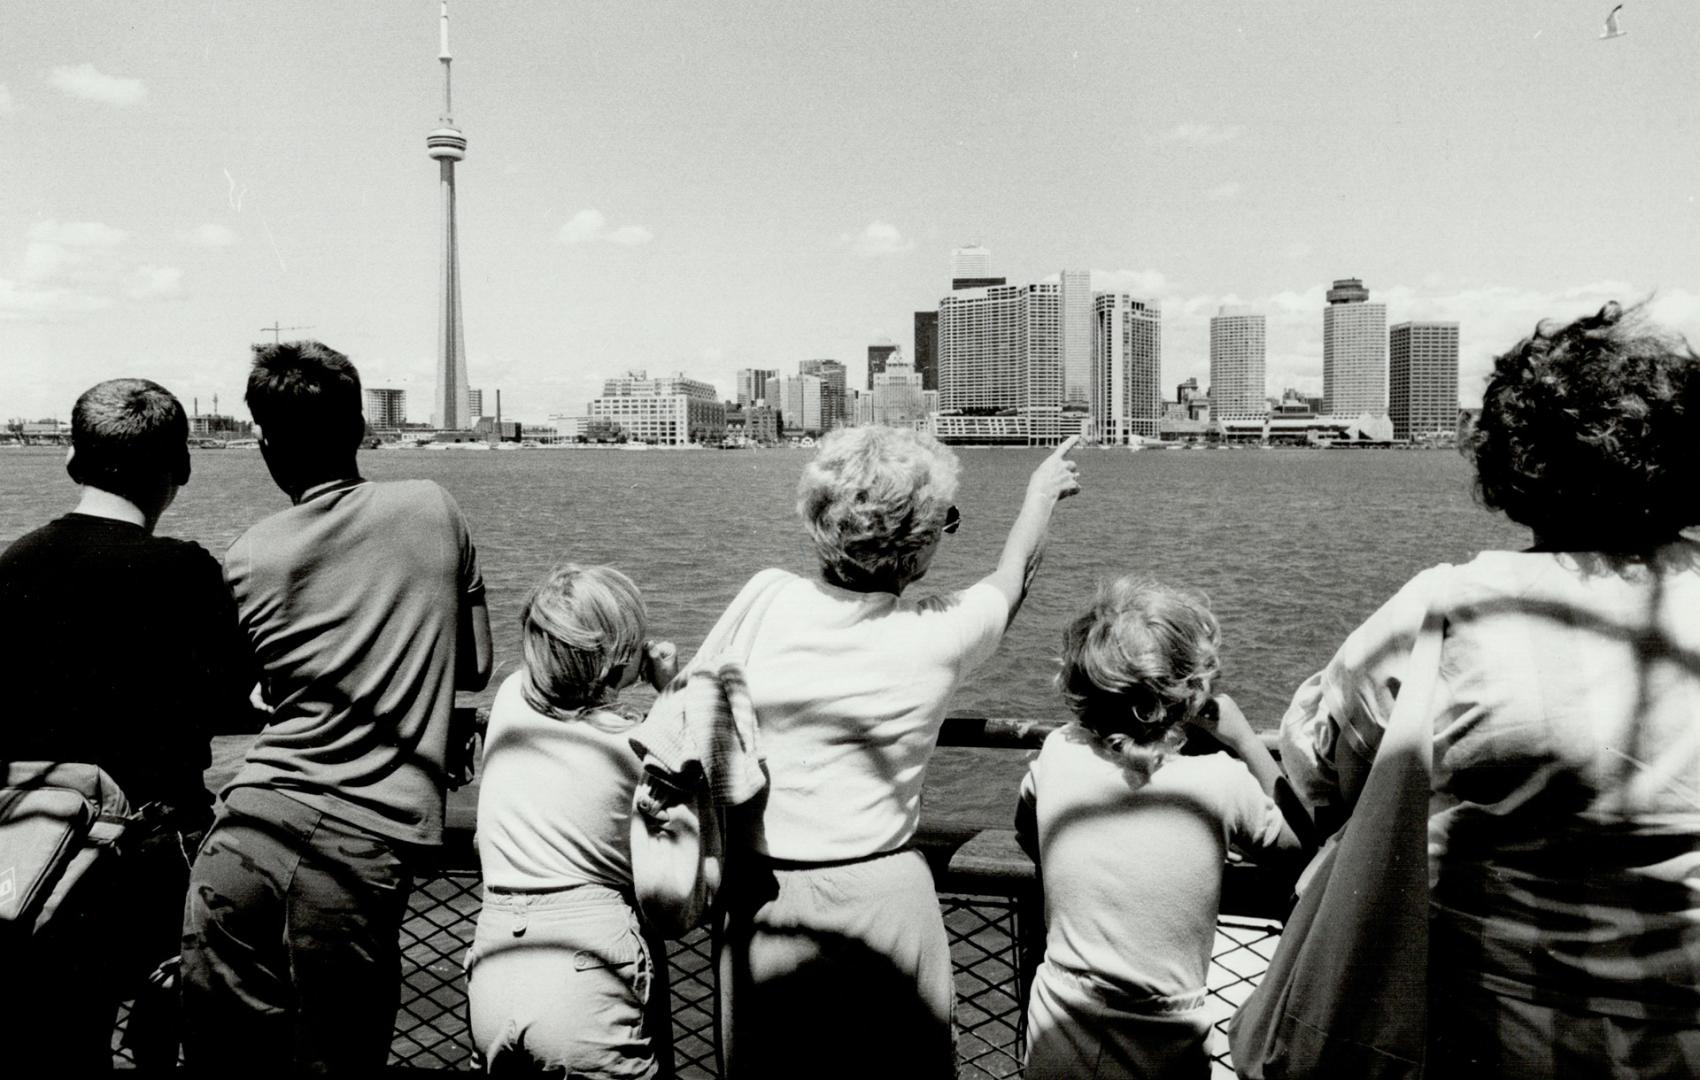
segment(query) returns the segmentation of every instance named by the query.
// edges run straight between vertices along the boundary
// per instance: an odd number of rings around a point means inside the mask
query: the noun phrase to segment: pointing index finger
[[[1060,458],[1065,457],[1081,442],[1081,437],[1078,433],[1070,436],[1057,446],[1052,455],[1053,458]]]

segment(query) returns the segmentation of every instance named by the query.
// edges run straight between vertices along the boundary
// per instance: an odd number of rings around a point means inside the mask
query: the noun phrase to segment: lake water
[[[959,695],[953,707],[1001,716],[1058,717],[1064,712],[1051,682],[1062,628],[1103,578],[1136,572],[1205,590],[1222,625],[1224,674],[1219,687],[1234,694],[1258,727],[1274,726],[1294,688],[1326,661],[1343,637],[1415,572],[1434,563],[1463,561],[1481,549],[1525,546],[1526,533],[1473,503],[1468,463],[1447,452],[1343,451],[1090,452],[1078,452],[1084,492],[1058,506],[1044,564],[1029,598],[997,655]],[[492,687],[519,662],[517,613],[529,588],[558,560],[613,564],[630,574],[645,592],[654,636],[672,637],[687,657],[749,576],[768,565],[812,574],[813,558],[794,509],[794,491],[806,451],[443,451],[366,451],[360,469],[371,479],[430,478],[453,493],[471,525],[488,591],[498,668]],[[963,588],[991,571],[1040,450],[962,449],[961,530],[947,539],[921,589]],[[197,540],[218,556],[253,521],[287,505],[255,451],[196,451],[191,482],[160,524],[160,533]],[[941,750],[928,782],[928,816],[964,823],[1006,824],[1021,766],[1018,754]],[[0,448],[0,541],[7,541],[71,508],[77,494],[62,470],[62,450]]]

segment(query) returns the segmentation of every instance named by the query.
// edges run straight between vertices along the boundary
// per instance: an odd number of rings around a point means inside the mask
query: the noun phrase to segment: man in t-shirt
[[[145,379],[114,379],[90,388],[74,404],[67,472],[82,490],[75,510],[15,540],[0,556],[0,619],[8,629],[0,649],[0,680],[7,698],[0,716],[0,761],[93,763],[107,771],[146,820],[128,834],[125,858],[107,865],[110,873],[26,947],[27,956],[8,956],[0,986],[0,1029],[20,1033],[7,1041],[0,1069],[14,1075],[78,1074],[111,1067],[110,1042],[117,1001],[133,995],[143,974],[177,953],[189,856],[211,819],[211,799],[202,783],[212,734],[247,724],[252,672],[217,561],[196,543],[154,536],[155,526],[189,478],[188,423],[182,406],[167,390]]]
[[[256,347],[246,394],[267,467],[293,505],[254,525],[228,549],[224,573],[258,664],[263,698],[273,714],[223,795],[219,816],[195,863],[185,918],[183,970],[186,1062],[198,1073],[377,1073],[386,1061],[399,990],[399,931],[420,850],[441,843],[454,691],[482,689],[490,673],[489,625],[474,547],[454,499],[432,481],[369,482],[358,475],[355,455],[364,433],[359,375],[346,357],[314,341]]]

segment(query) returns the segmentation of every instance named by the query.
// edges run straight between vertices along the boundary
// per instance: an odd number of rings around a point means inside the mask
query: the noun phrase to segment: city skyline
[[[463,115],[479,144],[457,206],[476,382],[504,389],[508,413],[535,418],[582,406],[607,372],[634,366],[692,371],[730,398],[733,371],[833,356],[861,387],[868,344],[890,339],[924,367],[912,320],[949,292],[953,248],[983,245],[989,272],[1019,282],[1089,266],[1092,291],[1124,291],[1162,304],[1163,385],[1207,372],[1209,316],[1226,303],[1266,313],[1268,391],[1321,389],[1321,318],[1328,282],[1350,274],[1371,281],[1390,321],[1458,321],[1461,402],[1476,403],[1487,361],[1546,318],[1654,292],[1654,316],[1700,339],[1700,159],[1684,43],[1700,29],[1700,9],[1649,8],[1630,37],[1601,44],[1591,5],[1513,0],[1488,12],[1459,1],[1419,11],[1342,12],[1326,4],[1225,4],[1151,17],[1125,5],[1091,4],[1036,20],[1028,9],[994,7],[968,27],[948,11],[881,4],[710,12],[668,3],[647,11],[552,9],[497,1],[455,8]],[[238,415],[248,347],[274,321],[350,353],[369,385],[433,394],[436,191],[418,167],[419,108],[443,77],[429,54],[436,4],[328,9],[287,2],[251,10],[191,1],[116,21],[101,4],[69,2],[14,10],[0,121],[9,145],[0,172],[0,414],[63,417],[76,394],[101,378],[141,374]],[[1099,121],[1107,104],[1139,121],[1107,130]]]

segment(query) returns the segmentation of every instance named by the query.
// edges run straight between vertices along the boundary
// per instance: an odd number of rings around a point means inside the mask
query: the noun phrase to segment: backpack
[[[6,762],[0,792],[0,938],[26,941],[44,932],[56,917],[82,900],[78,885],[99,879],[96,870],[115,862],[125,834],[138,819],[119,785],[103,769],[91,763]]]

